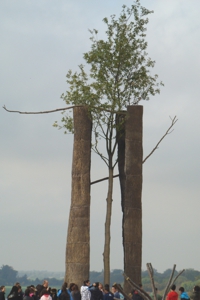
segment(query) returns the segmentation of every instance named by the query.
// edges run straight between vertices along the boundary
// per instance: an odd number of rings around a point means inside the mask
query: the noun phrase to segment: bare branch
[[[92,185],[98,183],[105,180],[108,180],[108,177],[106,177],[92,182],[89,184]],[[114,174],[113,178],[118,177],[119,177],[119,174],[115,175]]]
[[[175,264],[173,267],[173,268],[169,281],[166,288],[164,292],[164,294],[162,298],[162,300],[165,300],[167,294],[171,285],[173,285],[177,279],[185,270],[186,269],[184,269],[178,273],[176,277],[173,279],[172,280],[176,266]]]
[[[176,115],[172,120],[171,116],[170,118],[172,122],[170,126],[167,130],[166,132],[159,141],[150,153],[142,162],[143,163],[153,154],[156,149],[158,149],[159,144],[160,144],[165,137],[173,131],[173,130],[170,129],[175,125],[175,123],[179,120],[176,117]],[[107,180],[110,178],[106,177],[92,182],[90,183],[93,184],[98,183],[102,181]],[[114,176],[112,177],[114,178],[119,177],[119,174],[118,174]]]
[[[62,111],[74,108],[75,107],[82,107],[83,105],[72,106],[63,108],[59,108],[57,109],[44,111],[36,112],[25,112],[14,110],[8,110],[4,104],[3,108],[8,112],[23,114],[44,114],[51,113],[55,112]]]
[[[126,294],[120,284],[114,283],[113,285],[116,289],[117,287],[117,289],[124,297],[125,298],[128,300],[132,300],[132,296],[131,298],[128,294]]]
[[[154,297],[155,300],[157,300],[157,295],[155,286],[154,277],[154,271],[152,266],[151,263],[148,263],[146,264],[149,275],[151,282],[152,289]]]
[[[164,292],[162,300],[165,300],[167,294],[169,290],[169,288],[171,285],[174,273],[176,268],[176,264],[174,264],[170,277],[167,285]]]
[[[166,132],[159,141],[149,154],[143,161],[143,163],[153,154],[155,150],[157,150],[159,145],[166,136],[172,132],[171,130],[170,132],[171,129],[175,124],[178,120],[176,117],[176,115],[173,119],[171,118],[170,118],[172,122],[171,123],[170,127],[168,128]]]
[[[60,108],[52,110],[41,111],[37,112],[24,112],[16,110],[8,110],[4,104],[3,108],[8,112],[23,114],[44,114],[56,112],[60,111],[64,111],[69,109],[73,109],[75,107],[81,107],[84,105],[76,105],[68,107]],[[126,112],[115,111],[103,108],[97,107],[92,107],[90,108],[95,109],[108,112],[115,113],[122,113],[126,114]]]
[[[148,293],[141,288],[134,282],[124,273],[123,274],[123,275],[125,279],[130,285],[132,288],[136,289],[138,293],[143,299],[148,300],[152,300],[152,299]]]
[[[175,278],[173,279],[172,284],[173,285],[177,279],[185,270],[184,268],[183,270],[179,272]]]

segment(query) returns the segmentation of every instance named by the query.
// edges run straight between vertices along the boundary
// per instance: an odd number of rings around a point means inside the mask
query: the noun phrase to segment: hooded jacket
[[[88,288],[88,286],[81,286],[80,292],[81,294],[81,300],[90,300],[91,296],[91,294]]]
[[[42,300],[52,300],[52,298],[49,294],[45,294],[39,299]]]
[[[186,292],[182,292],[180,296],[181,299],[186,299],[186,300],[190,299],[190,298]]]

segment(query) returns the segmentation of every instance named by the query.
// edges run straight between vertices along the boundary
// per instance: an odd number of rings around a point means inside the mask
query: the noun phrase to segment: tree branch
[[[4,104],[3,108],[8,112],[23,114],[44,114],[51,113],[55,112],[62,111],[74,108],[75,107],[82,107],[83,105],[72,106],[63,108],[59,108],[57,109],[44,111],[36,112],[24,112],[16,110],[8,110]]]
[[[125,298],[128,300],[132,300],[132,296],[131,298],[128,294],[126,294],[120,284],[114,283],[113,285],[116,289],[117,287],[117,289],[124,297]]]
[[[162,300],[164,300],[165,299],[171,285],[172,279],[176,268],[176,264],[174,264],[170,277],[167,285],[164,292]]]
[[[170,132],[171,129],[175,124],[178,120],[176,117],[176,116],[172,119],[170,120],[172,121],[170,126],[166,132],[159,141],[153,149],[147,156],[143,161],[143,163],[153,154],[155,150],[157,150],[159,145],[166,136],[172,132],[172,131]]]
[[[89,184],[92,185],[98,183],[105,180],[108,180],[108,177],[106,177],[92,182]],[[119,174],[115,175],[114,174],[113,178],[119,177]]]
[[[170,126],[167,130],[166,132],[159,141],[150,153],[142,162],[143,164],[155,151],[156,150],[157,150],[159,145],[166,136],[172,132],[172,131],[170,132],[171,129],[175,124],[178,120],[176,116],[172,119],[170,120],[172,121]],[[106,177],[92,182],[90,183],[91,185],[97,183],[101,182],[102,181],[108,180],[108,177]],[[119,174],[118,174],[114,176],[112,177],[114,178],[119,177]]]
[[[146,264],[149,275],[151,282],[152,289],[154,297],[155,300],[157,300],[157,296],[155,284],[154,279],[154,271],[152,266],[151,263],[148,263]]]
[[[60,111],[64,111],[69,109],[73,109],[75,107],[81,107],[85,105],[76,105],[68,107],[60,108],[52,110],[41,111],[35,112],[24,112],[16,110],[8,110],[4,104],[3,108],[8,112],[23,114],[44,114],[56,112]],[[92,107],[90,108],[95,109],[108,112],[113,113],[117,113],[115,114],[121,113],[119,114],[123,113],[126,114],[126,112],[116,111],[111,110],[103,108],[97,107]]]
[[[148,293],[141,288],[134,282],[124,273],[123,274],[123,275],[125,279],[130,285],[133,289],[136,289],[138,293],[143,299],[148,300],[152,300],[152,299]]]

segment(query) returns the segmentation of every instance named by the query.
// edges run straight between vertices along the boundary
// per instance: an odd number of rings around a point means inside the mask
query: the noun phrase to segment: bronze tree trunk
[[[68,225],[68,229],[66,249],[66,267],[65,280],[68,284],[71,282],[77,283],[80,287],[83,281],[89,278],[90,248],[90,176],[91,154],[91,137],[92,123],[87,108],[83,106],[84,107],[75,107],[73,111],[74,119],[74,142],[73,151],[72,174],[72,180],[71,203]]]
[[[141,282],[142,249],[142,199],[141,201],[142,193],[142,162],[143,156],[142,133],[143,126],[142,122],[143,114],[143,106],[137,105],[135,106],[127,106],[127,116],[125,126],[125,188],[123,208],[123,235],[124,257],[124,272],[137,284]],[[130,292],[130,287],[126,281],[124,284],[124,289],[126,293]]]

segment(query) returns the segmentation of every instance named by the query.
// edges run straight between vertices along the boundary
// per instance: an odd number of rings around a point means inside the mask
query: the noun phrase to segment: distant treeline
[[[51,287],[61,287],[64,280],[64,272],[33,271],[21,271],[19,272],[15,270],[10,266],[4,264],[0,269],[0,285],[12,285],[16,282],[19,281],[22,286],[27,286],[32,284],[36,285],[46,279],[48,280]],[[177,279],[176,283],[177,287],[183,286],[186,291],[192,291],[194,285],[200,285],[200,271],[192,269],[186,269],[184,273]],[[155,284],[161,295],[168,282],[172,270],[168,269],[162,273],[157,272],[154,268],[154,278]],[[115,282],[123,284],[123,270],[117,269],[111,270],[111,284]],[[149,276],[147,271],[142,271],[142,281],[143,287],[147,292],[151,292],[151,285]],[[90,278],[89,278],[91,282],[103,282],[104,275],[103,271],[99,272],[95,271],[91,271],[90,274]],[[178,272],[176,270],[174,276],[176,276]],[[83,278],[84,281],[87,278]]]

